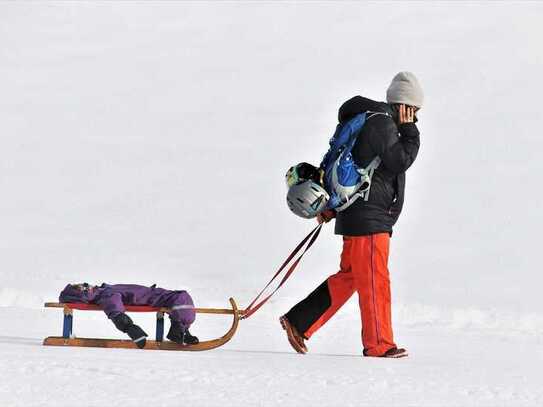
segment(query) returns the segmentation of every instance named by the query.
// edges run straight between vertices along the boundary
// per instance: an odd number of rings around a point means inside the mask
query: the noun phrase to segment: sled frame
[[[219,338],[200,342],[194,345],[183,345],[173,342],[163,340],[164,332],[164,314],[171,312],[170,308],[161,307],[135,306],[125,306],[127,312],[156,312],[156,327],[155,340],[147,340],[144,349],[149,350],[201,351],[214,349],[225,344],[233,337],[237,330],[240,318],[243,312],[239,310],[234,299],[229,298],[231,309],[209,308],[195,308],[196,313],[207,314],[218,314],[233,315],[233,322],[228,332]],[[44,339],[43,344],[45,346],[99,347],[100,348],[116,348],[137,349],[137,346],[130,340],[91,338],[78,338],[73,336],[73,319],[75,310],[94,311],[103,311],[100,307],[96,305],[73,303],[62,303],[48,302],[43,305],[47,308],[62,308],[64,316],[62,336],[51,336]]]

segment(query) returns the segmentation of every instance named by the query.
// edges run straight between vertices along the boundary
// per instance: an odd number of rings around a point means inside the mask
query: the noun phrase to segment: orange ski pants
[[[390,349],[396,347],[393,340],[393,333],[391,321],[391,298],[388,266],[389,246],[390,237],[387,232],[366,236],[344,236],[343,249],[341,256],[340,271],[327,279],[328,290],[330,297],[330,305],[324,312],[303,334],[308,339],[333,316],[352,295],[356,291],[358,295],[362,326],[362,340],[364,348],[364,354],[368,356],[380,356]]]

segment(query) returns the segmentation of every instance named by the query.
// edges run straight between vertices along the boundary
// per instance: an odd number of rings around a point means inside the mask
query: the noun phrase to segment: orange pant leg
[[[344,304],[352,295],[355,290],[354,281],[351,269],[351,258],[352,240],[348,237],[344,237],[343,247],[340,264],[340,271],[327,279],[328,289],[331,301],[330,305],[326,310],[302,335],[308,339],[330,319]]]
[[[358,292],[362,323],[362,340],[364,347],[364,353],[369,356],[379,356],[395,346],[393,339],[393,334],[391,320],[391,303],[390,284],[388,267],[389,239],[388,233],[380,233],[375,235],[351,237],[352,242],[351,255],[351,268],[355,287]]]

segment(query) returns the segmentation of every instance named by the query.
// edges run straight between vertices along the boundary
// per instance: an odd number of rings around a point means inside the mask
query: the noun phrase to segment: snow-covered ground
[[[47,406],[70,405],[100,406],[104,405],[211,406],[298,406],[303,405],[326,406],[540,406],[543,402],[543,389],[541,385],[542,330],[536,335],[529,330],[505,334],[501,327],[471,323],[469,311],[455,321],[439,322],[429,320],[397,325],[397,339],[410,347],[411,357],[401,360],[381,360],[360,357],[359,326],[355,304],[351,304],[309,343],[311,354],[296,355],[281,334],[275,313],[268,310],[242,323],[236,337],[221,349],[202,353],[79,348],[51,348],[41,346],[40,337],[46,334],[60,334],[61,311],[41,312],[6,308],[0,314],[2,321],[22,321],[31,319],[34,326],[30,329],[21,322],[12,325],[7,334],[0,337],[0,395],[5,406]],[[76,334],[88,336],[118,336],[100,313],[91,317],[76,316]],[[227,330],[229,320],[203,316],[194,331],[210,338]],[[152,332],[152,318],[134,317]]]
[[[543,387],[540,382],[543,334],[539,234],[542,223],[540,97],[543,92],[542,4],[535,2],[385,2],[381,3],[331,2],[155,2],[1,2],[0,7],[0,381],[0,406],[114,405],[269,406],[406,406],[543,406]],[[310,355],[293,354],[276,319],[337,268],[340,244],[328,225],[298,271],[269,304],[242,325],[233,340],[221,349],[200,353],[61,348],[41,347],[42,337],[60,334],[61,311],[40,309],[43,302],[55,299],[66,282],[134,282],[189,289],[199,306],[226,307],[229,295],[245,306],[312,225],[292,216],[284,203],[283,173],[298,161],[318,162],[334,128],[338,105],[356,93],[381,100],[391,77],[402,69],[417,73],[426,92],[426,105],[419,116],[423,144],[416,164],[409,170],[405,208],[392,240],[391,270],[396,340],[411,351],[408,360],[379,360],[361,357],[359,316],[354,299],[309,342]],[[76,313],[75,335],[121,337],[101,313]],[[204,339],[218,336],[228,329],[228,317],[200,316],[192,331]],[[154,332],[152,315],[135,315],[147,331]]]

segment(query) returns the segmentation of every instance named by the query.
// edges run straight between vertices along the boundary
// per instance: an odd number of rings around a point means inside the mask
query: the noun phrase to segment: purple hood
[[[98,291],[96,286],[92,286],[86,283],[81,284],[68,284],[61,292],[59,297],[59,301],[63,303],[72,303],[76,302],[83,303],[91,303],[95,298],[98,292]]]

